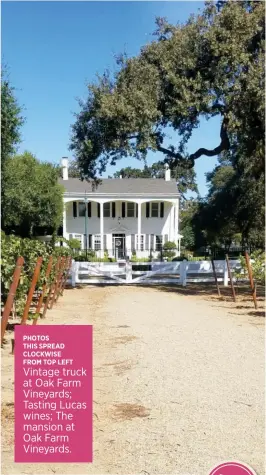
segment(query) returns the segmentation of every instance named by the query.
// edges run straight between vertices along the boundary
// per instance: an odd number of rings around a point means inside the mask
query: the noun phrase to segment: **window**
[[[159,217],[163,218],[164,216],[164,202],[147,202],[146,205],[146,218],[153,217]]]
[[[94,250],[101,250],[101,235],[95,235],[94,238]]]
[[[155,238],[155,249],[156,251],[160,251],[162,248],[162,235],[156,235]]]
[[[139,235],[136,235],[137,249],[142,251],[144,251],[144,235],[140,235],[140,249],[139,248]]]
[[[158,217],[159,215],[159,203],[157,202],[152,202],[151,205],[151,217]]]
[[[110,217],[111,213],[111,204],[109,201],[108,203],[104,203],[103,208],[103,216],[106,217]]]
[[[86,211],[86,206],[85,202],[78,202],[78,213],[79,217],[85,217]]]
[[[145,250],[149,251],[150,249],[149,245],[149,241],[150,237],[149,234],[146,234],[145,237]]]
[[[128,202],[127,205],[127,217],[135,217],[135,203],[133,202]]]
[[[92,234],[88,234],[87,237],[87,249],[92,249]],[[86,236],[84,233],[84,249],[86,249]]]

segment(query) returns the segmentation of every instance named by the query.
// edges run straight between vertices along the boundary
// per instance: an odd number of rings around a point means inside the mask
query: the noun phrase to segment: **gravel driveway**
[[[235,460],[245,462],[254,468],[258,475],[264,475],[264,344],[263,317],[252,311],[251,303],[240,306],[229,301],[221,302],[214,298],[185,294],[170,288],[166,289],[121,286],[117,287],[93,287],[66,291],[54,309],[48,312],[47,319],[39,323],[52,324],[94,324],[94,461],[92,465],[80,464],[30,465],[13,463],[13,407],[5,404],[13,400],[12,358],[9,344],[2,351],[2,395],[4,415],[2,434],[3,441],[2,470],[3,475],[18,474],[184,474],[207,475],[212,467],[222,461]]]

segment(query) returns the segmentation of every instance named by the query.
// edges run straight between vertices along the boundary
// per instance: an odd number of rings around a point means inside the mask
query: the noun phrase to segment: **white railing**
[[[130,262],[73,262],[71,272],[71,283],[73,287],[79,284],[136,284],[140,283],[157,284],[171,283],[185,286],[190,282],[214,282],[214,276],[211,261],[185,261],[136,263]],[[224,286],[228,286],[229,280],[228,271],[226,261],[220,260],[214,262],[218,282],[222,282]],[[235,271],[241,269],[239,260],[230,260],[230,266],[233,278],[235,280],[234,275]]]

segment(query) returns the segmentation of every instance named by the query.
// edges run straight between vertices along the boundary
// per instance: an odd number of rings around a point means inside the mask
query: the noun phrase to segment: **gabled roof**
[[[88,193],[103,194],[125,194],[132,195],[136,194],[159,195],[163,194],[177,196],[179,195],[176,182],[172,181],[166,181],[163,179],[130,178],[116,179],[102,179],[98,187],[94,189],[92,182],[82,181],[77,178],[70,178],[67,180],[60,179],[59,183],[64,186],[66,192],[69,193]]]

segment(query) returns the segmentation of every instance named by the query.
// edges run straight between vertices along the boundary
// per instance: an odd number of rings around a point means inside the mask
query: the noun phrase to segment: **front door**
[[[125,257],[125,234],[113,234],[113,255],[114,255],[116,259],[124,259]]]

